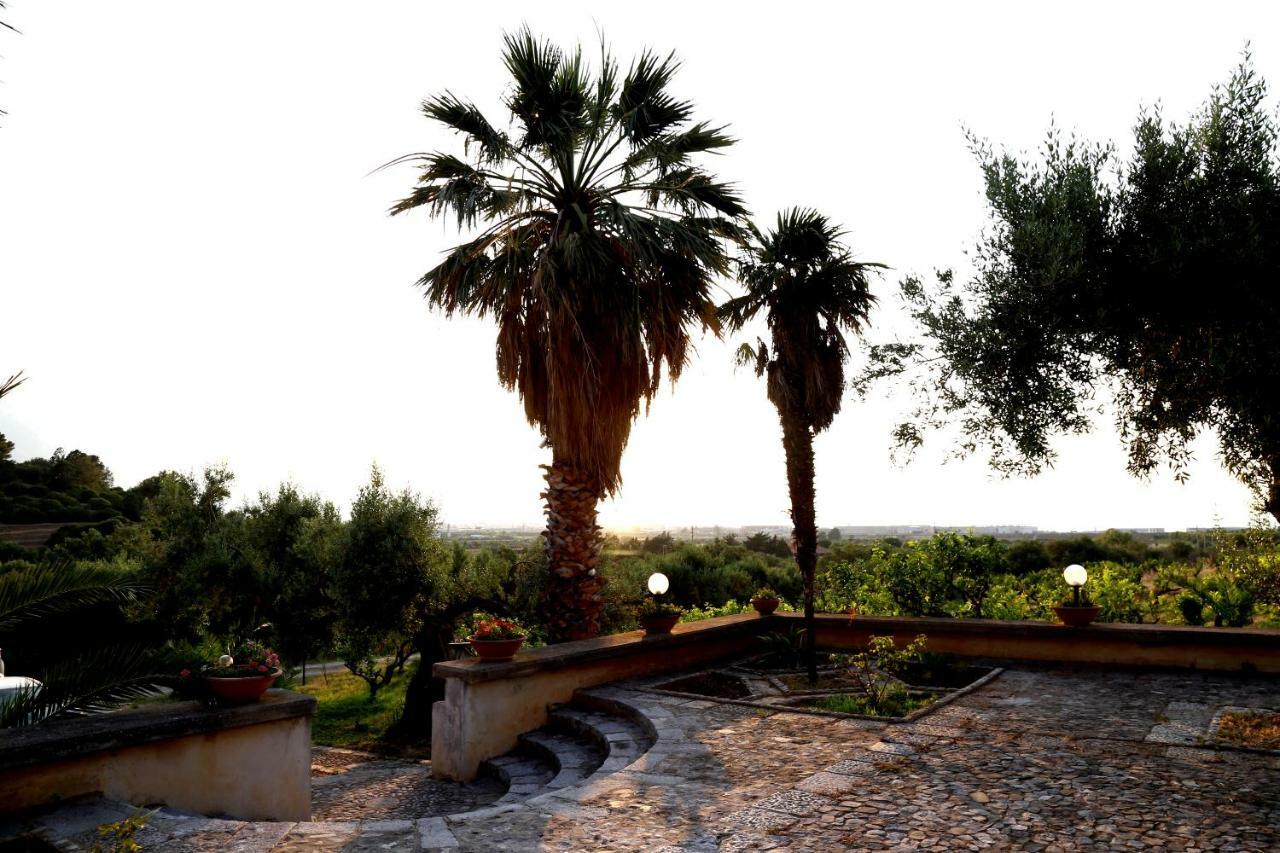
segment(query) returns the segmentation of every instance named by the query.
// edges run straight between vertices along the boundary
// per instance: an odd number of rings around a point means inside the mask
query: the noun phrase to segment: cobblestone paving
[[[482,778],[469,785],[454,784],[431,778],[430,762],[389,759],[346,750],[315,748],[312,761],[312,803],[313,821],[403,820],[465,812],[487,806],[504,795],[506,788],[494,778]]]
[[[886,724],[659,696],[615,686],[590,691],[598,699],[642,712],[658,732],[655,744],[621,770],[595,773],[582,785],[549,791],[518,803],[444,817],[273,824],[158,816],[140,839],[147,850],[210,851],[588,850],[593,851],[834,850],[1280,850],[1280,755],[1215,748],[1207,740],[1213,714],[1222,706],[1280,708],[1280,679],[1011,668],[986,686],[912,723]],[[101,815],[62,815],[74,828],[95,826]]]

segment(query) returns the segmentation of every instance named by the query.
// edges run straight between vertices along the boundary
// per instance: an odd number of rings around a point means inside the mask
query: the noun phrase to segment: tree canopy
[[[1051,130],[1039,161],[1021,160],[970,137],[985,179],[991,222],[975,253],[976,274],[963,283],[944,270],[932,286],[915,276],[902,282],[902,293],[920,328],[920,338],[878,346],[861,384],[910,371],[919,406],[897,433],[899,445],[916,447],[929,427],[957,423],[964,453],[987,447],[994,467],[1007,473],[1033,473],[1054,462],[1053,436],[1090,430],[1095,414],[1110,409],[1129,452],[1129,471],[1145,476],[1164,461],[1185,478],[1191,439],[1204,428],[1217,432],[1224,465],[1258,495],[1260,506],[1280,519],[1280,409],[1270,379],[1280,372],[1280,340],[1275,333],[1280,314],[1280,195],[1276,122],[1266,103],[1266,87],[1246,55],[1238,68],[1184,124],[1166,120],[1159,107],[1143,111],[1135,126],[1133,156],[1121,164],[1114,146],[1082,143]]]

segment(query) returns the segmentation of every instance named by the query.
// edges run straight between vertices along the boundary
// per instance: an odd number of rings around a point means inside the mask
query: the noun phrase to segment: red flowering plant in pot
[[[473,648],[482,661],[506,661],[512,659],[526,638],[526,632],[517,624],[510,620],[499,618],[478,620],[472,635],[468,638]]]
[[[234,648],[231,654],[224,654],[215,662],[205,666],[196,674],[185,668],[180,674],[183,680],[199,677],[220,704],[229,705],[255,703],[276,681],[282,673],[279,657],[275,652],[257,641],[246,641]]]

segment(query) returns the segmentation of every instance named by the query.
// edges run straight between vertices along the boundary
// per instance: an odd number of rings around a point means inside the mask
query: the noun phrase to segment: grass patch
[[[406,689],[416,664],[410,664],[405,671],[396,676],[391,683],[379,691],[375,700],[370,702],[366,683],[348,671],[342,671],[318,675],[308,680],[307,685],[294,684],[293,689],[314,696],[318,702],[312,726],[312,739],[315,744],[415,758],[429,758],[429,743],[406,743],[386,738],[388,729],[399,719],[404,702]]]
[[[1221,718],[1218,733],[1220,739],[1243,746],[1264,749],[1280,749],[1280,713],[1260,711],[1247,713],[1235,712],[1225,712]]]
[[[807,706],[817,709],[858,715],[900,717],[933,703],[937,699],[934,695],[920,696],[901,695],[889,698],[884,704],[883,712],[878,714],[865,697],[851,694],[839,694],[830,696],[814,697],[805,702]]]

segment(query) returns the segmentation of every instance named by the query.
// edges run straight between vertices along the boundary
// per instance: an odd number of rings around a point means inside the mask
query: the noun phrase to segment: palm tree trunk
[[[814,580],[816,565],[817,537],[815,499],[813,436],[808,427],[797,418],[783,413],[781,420],[793,525],[794,549],[803,584],[805,627],[805,654],[810,684],[817,684],[814,603]]]
[[[555,453],[551,466],[545,466],[547,487],[543,494],[548,527],[543,534],[546,540],[549,571],[547,605],[549,638],[553,643],[590,638],[598,635],[603,583],[597,571],[602,545],[601,532],[597,522],[597,508],[601,493],[599,485],[582,471],[573,467]]]

